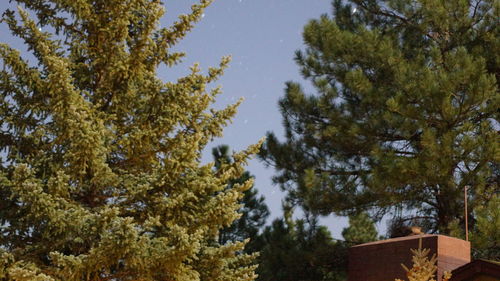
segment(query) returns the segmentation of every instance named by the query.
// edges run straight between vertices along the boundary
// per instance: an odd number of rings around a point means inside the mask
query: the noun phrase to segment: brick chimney
[[[430,249],[429,258],[436,253],[438,270],[436,280],[440,281],[444,271],[450,271],[470,262],[470,242],[455,238],[441,235],[420,234],[367,243],[355,246],[349,249],[348,281],[390,281],[396,278],[407,280],[405,272],[401,265],[403,262],[409,269],[412,265],[410,249],[418,249],[419,239],[422,238],[422,248],[426,248]]]

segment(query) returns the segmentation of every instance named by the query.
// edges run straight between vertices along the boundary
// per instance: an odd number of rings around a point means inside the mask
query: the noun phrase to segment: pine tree
[[[257,243],[260,238],[259,232],[266,222],[266,220],[270,213],[263,196],[258,197],[258,192],[253,186],[245,191],[244,192],[244,196],[241,202],[241,208],[237,211],[240,213],[241,217],[236,220],[228,227],[221,230],[219,234],[219,244],[225,244],[229,242],[243,241],[248,238],[249,240],[245,247],[245,252],[250,253],[258,251]],[[215,161],[215,167],[218,171],[224,164],[229,164],[233,162],[229,154],[229,147],[226,145],[221,145],[212,149],[212,154]],[[246,170],[239,178],[229,181],[227,189],[232,189],[237,184],[242,184],[254,177]]]
[[[499,261],[500,259],[500,196],[496,193],[492,199],[483,206],[476,207],[474,216],[476,219],[473,224],[469,224],[469,238],[473,246],[471,256],[476,259],[480,259],[480,258]],[[452,225],[452,235],[460,238],[465,239],[465,235],[458,221],[455,221]]]
[[[471,232],[470,240],[474,246],[472,255],[476,258],[482,258],[500,261],[500,194],[496,194],[486,205],[476,208],[476,221],[474,227]]]
[[[239,178],[244,172],[242,167],[249,155],[256,152],[257,145],[234,155],[234,162],[222,165],[214,173],[213,164],[201,165],[199,161],[203,149],[215,136],[221,136],[223,128],[235,113],[237,104],[221,110],[209,109],[220,89],[210,86],[223,72],[229,59],[223,58],[219,67],[210,68],[205,74],[195,64],[188,75],[175,81],[161,81],[156,74],[159,66],[173,67],[185,54],[172,51],[172,47],[190,31],[211,1],[203,0],[192,6],[192,12],[182,16],[169,28],[158,28],[159,20],[165,12],[159,0],[16,0],[20,7],[18,13],[9,10],[4,13],[2,21],[7,24],[14,35],[22,39],[37,61],[29,61],[7,44],[0,44],[0,53],[3,69],[0,73],[0,150],[2,154],[0,165],[0,280],[32,281],[37,280],[179,280],[253,280],[255,276],[251,255],[241,254],[245,243],[237,242],[221,245],[215,241],[219,230],[237,218],[238,201],[252,185],[251,180],[227,187],[228,181]]]
[[[303,281],[311,280],[340,281],[347,279],[348,248],[355,245],[377,240],[377,232],[373,222],[365,212],[350,217],[349,226],[343,229],[342,234],[345,241],[339,240],[335,241],[326,227],[318,224],[318,217],[305,211],[305,219],[292,220],[292,209],[285,205],[285,218],[274,220],[272,225],[265,228],[258,243],[258,249],[261,254],[259,258],[258,279],[264,281],[270,280]]]
[[[262,281],[314,281],[318,280],[329,281],[336,281],[345,280],[346,276],[347,260],[347,245],[333,240],[330,233],[326,227],[318,225],[317,217],[313,216],[306,216],[306,218],[297,220],[281,219],[276,219],[271,226],[266,227],[262,235],[262,240],[263,244],[260,251],[259,264],[257,271],[259,276],[257,280]]]
[[[353,215],[349,217],[349,226],[343,229],[342,234],[343,238],[350,244],[360,244],[374,241],[378,240],[378,233],[373,222],[370,218],[367,213],[358,213],[360,214]]]
[[[472,252],[473,255],[476,259],[481,258],[496,260],[500,260],[500,195],[497,188],[497,192],[491,196],[491,199],[484,204],[474,209],[471,217],[475,219],[469,227],[473,226],[471,230],[469,230],[473,247]],[[491,184],[498,184],[500,181],[500,168],[496,162],[492,167],[494,171],[493,175],[486,180]]]
[[[450,233],[450,223],[457,219],[463,225],[463,189],[469,185],[469,205],[471,210],[488,202],[498,190],[498,181],[488,180],[495,177],[493,167],[500,159],[498,137],[499,97],[498,90],[500,53],[498,19],[500,8],[498,1],[378,0],[336,0],[333,4],[333,15],[310,21],[304,28],[305,51],[297,51],[296,59],[303,75],[314,86],[315,94],[306,94],[302,86],[293,82],[286,83],[286,94],[278,103],[284,119],[286,139],[283,143],[270,133],[261,156],[278,170],[275,179],[288,194],[291,200],[323,214],[335,213],[346,216],[366,209],[379,218],[388,213],[407,219],[418,219],[428,226],[430,232]]]

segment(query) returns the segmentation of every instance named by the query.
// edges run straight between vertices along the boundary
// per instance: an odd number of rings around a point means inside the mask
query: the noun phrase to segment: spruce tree
[[[258,192],[253,186],[245,191],[241,202],[241,206],[238,212],[241,216],[228,227],[221,230],[219,234],[219,243],[222,244],[229,242],[243,241],[249,238],[249,242],[245,245],[245,252],[250,253],[258,251],[259,239],[260,239],[259,232],[261,228],[265,225],[266,220],[270,213],[263,196],[258,196]],[[229,164],[233,162],[230,156],[229,146],[225,145],[221,145],[212,149],[212,154],[215,161],[215,167],[218,171],[224,164]],[[242,184],[254,177],[246,170],[239,178],[229,181],[227,189],[232,189],[235,184]]]
[[[429,0],[335,0],[333,4],[333,15],[312,20],[305,26],[303,34],[306,49],[296,53],[296,60],[304,77],[312,83],[315,93],[308,94],[299,83],[287,82],[285,96],[280,100],[279,105],[284,121],[286,140],[282,142],[270,133],[261,157],[278,170],[275,179],[288,194],[290,200],[324,214],[334,213],[346,216],[366,209],[377,219],[390,212],[393,216],[422,221],[431,232],[450,233],[450,223],[458,219],[463,231],[464,211],[463,189],[468,186],[470,221],[474,224],[474,208],[486,204],[498,190],[498,176],[492,167],[500,160],[498,140],[499,95],[498,90],[500,53],[498,19],[500,8],[496,0],[451,1]]]
[[[29,61],[18,51],[6,44],[0,44],[0,56],[3,68],[0,73],[0,148],[2,158],[0,164],[0,280],[34,281],[65,280],[178,280],[253,280],[255,276],[251,255],[242,254],[243,241],[219,245],[216,239],[221,228],[230,225],[238,216],[238,201],[252,184],[251,180],[227,187],[227,182],[243,175],[242,165],[258,146],[252,146],[234,156],[234,162],[221,165],[215,173],[212,164],[201,165],[199,161],[203,149],[212,138],[222,135],[222,130],[236,111],[236,104],[221,110],[209,109],[220,89],[210,86],[223,72],[230,59],[223,58],[219,67],[209,68],[206,74],[195,64],[188,75],[173,81],[162,81],[157,77],[158,66],[173,67],[185,54],[172,51],[172,47],[190,31],[211,1],[202,0],[170,27],[159,28],[159,20],[164,14],[163,4],[157,0],[16,0],[18,12],[7,10],[2,19],[16,37],[22,39],[36,60]]]

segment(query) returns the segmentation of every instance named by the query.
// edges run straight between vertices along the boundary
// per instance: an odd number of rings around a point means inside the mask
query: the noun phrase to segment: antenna
[[[468,186],[464,186],[464,201],[465,209],[464,213],[465,221],[465,235],[466,241],[469,241],[468,236],[468,218],[467,201],[467,192]]]

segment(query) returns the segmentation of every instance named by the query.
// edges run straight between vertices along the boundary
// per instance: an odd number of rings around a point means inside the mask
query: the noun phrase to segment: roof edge
[[[369,246],[395,242],[404,241],[423,238],[440,237],[444,237],[447,239],[453,239],[460,240],[465,242],[465,240],[458,238],[444,235],[436,234],[419,234],[415,235],[412,235],[381,240],[365,243],[353,246],[351,248]]]

